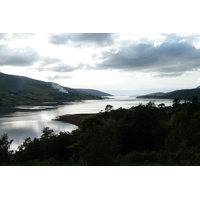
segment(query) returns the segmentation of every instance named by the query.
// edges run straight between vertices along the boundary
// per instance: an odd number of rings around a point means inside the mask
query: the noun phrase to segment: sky
[[[200,45],[199,10],[194,1],[162,1],[158,0],[146,1],[148,0],[132,1],[127,0],[111,1],[103,0],[98,3],[91,0],[66,2],[61,0],[53,1],[32,1],[28,2],[24,0],[14,1],[8,0],[1,5],[0,20],[0,72],[9,74],[26,76],[34,79],[57,83],[63,86],[75,88],[95,89],[117,95],[131,95],[144,94],[156,92],[165,92],[180,89],[187,89],[194,88],[200,85]]]
[[[116,94],[141,94],[146,92],[169,91],[177,89],[188,89],[197,87],[200,83],[200,34],[194,33],[151,33],[147,34],[127,33],[0,33],[0,72],[8,74],[20,75],[43,81],[54,82],[67,87],[76,88],[95,89]]]

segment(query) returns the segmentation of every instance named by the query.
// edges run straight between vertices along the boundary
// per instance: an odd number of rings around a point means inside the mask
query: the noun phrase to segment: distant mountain
[[[10,102],[23,101],[69,101],[85,99],[100,99],[99,95],[95,95],[95,97],[92,93],[88,92],[87,94],[79,91],[75,89],[67,87],[64,87],[56,83],[50,82],[46,82],[37,80],[22,76],[10,75],[2,73],[0,73],[0,101],[12,101]],[[98,94],[101,94],[100,90]]]
[[[193,96],[197,96],[200,100],[200,86],[196,87],[198,88],[191,89],[187,89],[177,90],[171,92],[163,93],[162,92],[149,94],[140,96],[137,96],[137,98],[151,98],[168,99],[173,99],[178,98],[184,100],[191,100]]]
[[[80,93],[84,94],[88,94],[96,96],[114,96],[112,95],[107,93],[92,89],[74,89]]]

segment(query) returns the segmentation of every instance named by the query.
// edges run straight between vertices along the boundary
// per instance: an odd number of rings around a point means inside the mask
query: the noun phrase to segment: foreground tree
[[[157,106],[160,108],[165,108],[165,104],[163,103],[162,103]]]
[[[189,117],[187,110],[181,110],[173,115],[171,123],[171,129],[169,134],[166,138],[165,140],[165,144],[166,152],[170,153],[169,154],[169,157],[168,164],[173,165],[199,165],[200,163],[199,154],[200,156],[200,147],[199,149],[200,141],[199,122],[198,118],[197,118],[199,114],[198,112],[191,117]]]
[[[12,153],[13,152],[9,150],[10,148],[10,146],[13,141],[13,140],[8,141],[8,136],[7,134],[3,134],[0,138],[0,164],[7,163],[9,163],[11,158]]]
[[[105,110],[107,112],[111,111],[113,108],[113,106],[111,105],[106,105]]]
[[[40,137],[50,137],[54,131],[48,127],[44,127],[46,128],[43,128],[42,133],[43,131],[43,135]]]
[[[80,165],[99,166],[104,166],[113,165],[113,161],[117,151],[118,151],[118,146],[116,136],[117,129],[114,125],[102,122],[101,120],[95,117],[91,117],[93,118],[88,118],[84,120],[81,127],[78,131],[80,131],[80,133],[78,137],[76,142],[69,147],[70,150],[74,152],[73,161],[76,164]]]
[[[180,99],[179,98],[175,98],[173,101],[173,104],[177,104],[175,105],[180,104]]]
[[[198,102],[198,95],[197,97],[196,95],[192,97],[192,102],[193,104],[197,104]]]

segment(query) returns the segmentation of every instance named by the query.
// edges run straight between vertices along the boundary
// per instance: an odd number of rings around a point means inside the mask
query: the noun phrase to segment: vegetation
[[[194,89],[186,89],[178,90],[166,93],[156,93],[140,96],[136,97],[139,98],[152,98],[156,99],[154,98],[163,99],[173,99],[178,98],[184,100],[193,100],[191,99],[195,96],[199,98],[200,100],[200,89],[198,88]]]
[[[5,102],[9,102],[13,103],[18,102],[36,102],[43,101],[41,102],[48,101],[71,101],[87,99],[101,99],[101,97],[92,95],[90,94],[83,94],[79,92],[74,89],[69,88],[60,86],[65,92],[65,90],[69,93],[61,92],[57,89],[54,89],[52,84],[54,83],[48,82],[47,82],[36,80],[21,76],[17,76],[0,73],[0,103]]]
[[[77,165],[106,166],[133,165],[155,166],[196,165],[200,165],[200,104],[196,95],[192,101],[181,104],[179,99],[173,99],[173,106],[166,106],[163,104],[156,106],[153,101],[144,105],[140,104],[129,109],[120,108],[116,110],[112,109],[107,109],[112,105],[106,106],[105,112],[90,116],[84,116],[79,124],[79,128],[71,132],[62,132],[58,134],[54,134],[52,129],[45,127],[42,131],[41,137],[33,139],[27,138],[22,145],[19,146],[17,152],[10,151],[10,145],[13,140],[9,141],[7,134],[3,135],[0,139],[0,164],[3,165],[61,165],[67,165],[72,166]]]
[[[76,125],[76,126],[80,126],[82,121],[87,117],[96,115],[94,114],[76,114],[72,115],[67,115],[59,116],[55,119],[53,120],[58,121],[60,121],[65,122]]]
[[[52,91],[48,93],[31,93],[17,92],[17,91],[12,93],[6,94],[1,94],[0,97],[0,102],[5,102],[5,103],[9,102],[13,103],[18,102],[36,102],[55,101],[59,102],[68,101],[73,101],[89,99],[101,99],[101,97],[94,96],[90,95],[83,94],[71,92],[67,93],[57,92],[52,92]]]

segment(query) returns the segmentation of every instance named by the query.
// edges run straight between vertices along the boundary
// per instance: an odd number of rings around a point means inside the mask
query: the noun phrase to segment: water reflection
[[[54,121],[51,119],[55,119],[58,114],[59,116],[61,112],[58,112],[58,104],[50,105],[52,106],[41,104],[43,105],[33,105],[35,104],[27,106],[28,105],[4,105],[0,106],[0,112],[1,110],[0,119],[0,126],[1,124],[0,135],[4,133],[8,133],[9,139],[14,139],[14,141],[11,146],[11,148],[15,150],[19,144],[23,143],[24,139],[28,137],[34,138],[39,137],[40,137],[42,133],[41,130],[45,127],[49,127],[54,130],[55,133],[59,133],[61,131],[71,131],[77,128],[78,127],[72,124],[71,124]],[[67,106],[67,104],[64,105]]]
[[[12,105],[12,104],[0,106],[0,136],[4,133],[8,133],[9,139],[15,139],[11,147],[13,149],[17,149],[17,146],[23,142],[25,138],[29,137],[33,138],[40,137],[42,133],[41,130],[45,127],[49,127],[54,130],[55,133],[59,133],[61,131],[72,131],[78,127],[72,124],[64,123],[51,120],[60,115],[70,114],[85,113],[97,113],[104,110],[105,106],[109,104],[113,105],[114,109],[116,109],[120,107],[127,108],[138,105],[140,103],[148,103],[151,99],[137,99],[134,97],[113,97],[112,99],[96,100],[89,100],[77,102],[69,102],[60,104],[56,102],[41,103],[21,105]],[[163,103],[167,106],[172,104],[172,100],[160,100],[156,99],[156,105]]]
[[[1,123],[1,133],[8,133],[9,137],[9,139],[14,139],[14,141],[12,145],[12,149],[17,149],[18,144],[22,144],[25,138],[30,137],[33,139],[33,138],[37,138],[41,136],[42,134],[41,130],[45,127],[51,127],[51,129],[53,129],[55,133],[59,133],[61,131],[71,131],[77,128],[76,126],[71,124],[53,121],[37,120],[32,120],[27,121],[21,121],[7,122]]]

